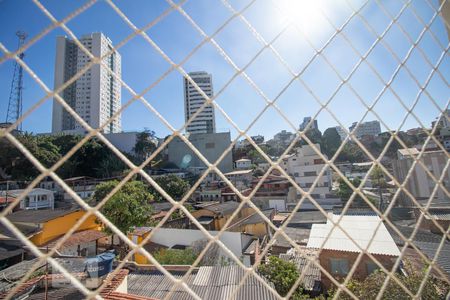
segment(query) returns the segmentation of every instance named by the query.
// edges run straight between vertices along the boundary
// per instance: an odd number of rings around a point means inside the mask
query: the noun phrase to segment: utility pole
[[[7,112],[6,121],[7,124],[13,124],[21,117],[22,113],[22,103],[23,81],[23,67],[15,60],[14,67],[13,76],[11,86]],[[21,31],[17,31],[16,34],[19,40],[18,43],[18,50],[22,47],[27,36],[25,32]],[[18,56],[20,60],[23,60],[25,54],[21,52]],[[18,130],[22,130],[22,122],[17,126]]]

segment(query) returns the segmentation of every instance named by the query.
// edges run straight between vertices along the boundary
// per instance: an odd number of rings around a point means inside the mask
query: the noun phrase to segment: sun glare
[[[323,12],[324,5],[323,1],[319,0],[280,0],[278,3],[282,12],[284,19],[293,24],[297,26],[306,33],[315,33],[319,32],[322,25],[327,22]]]

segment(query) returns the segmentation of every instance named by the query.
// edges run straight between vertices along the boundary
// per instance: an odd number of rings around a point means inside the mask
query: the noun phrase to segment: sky
[[[371,105],[377,99],[373,109],[384,122],[381,131],[399,129],[403,131],[420,125],[399,102],[399,97],[409,108],[418,100],[412,111],[424,126],[428,126],[446,108],[449,97],[450,60],[447,52],[437,66],[437,70],[428,82],[428,77],[449,44],[447,33],[441,19],[436,17],[427,32],[421,34],[425,24],[430,22],[438,5],[438,0],[415,0],[404,10],[404,1],[371,1],[347,23],[349,17],[367,1],[360,0],[311,1],[307,0],[257,0],[252,3],[247,0],[188,0],[181,7],[208,36],[214,33],[232,18],[213,38],[217,45],[207,42],[197,49],[181,67],[187,72],[206,71],[212,74],[215,94],[221,92],[216,101],[223,111],[215,109],[217,131],[230,131],[234,138],[238,131],[227,121],[226,114],[240,130],[245,130],[266,106],[266,100],[275,100],[276,108],[270,106],[249,129],[249,135],[263,134],[267,139],[283,129],[291,131],[301,123],[304,117],[317,115],[320,130],[339,125],[335,118],[347,127],[356,121],[378,120],[376,115],[370,112],[365,116],[367,110],[361,102]],[[139,94],[158,79],[171,65],[141,36],[136,36],[118,50],[122,58],[122,79]],[[168,15],[145,32],[173,62],[180,63],[203,41],[203,37],[179,11],[171,11]],[[0,0],[0,43],[12,52],[17,46],[16,30],[28,32],[28,41],[51,25],[51,21],[34,2],[23,0]],[[106,1],[98,1],[65,25],[78,37],[91,32],[103,32],[116,46],[133,31]],[[178,70],[174,70],[143,96],[174,128],[179,128],[184,124],[182,75]],[[56,37],[68,34],[59,26],[43,36],[25,52],[25,62],[49,88],[53,88]],[[171,133],[168,127],[140,101],[136,101],[122,112],[122,130],[127,131],[150,129],[161,137]],[[171,7],[165,0],[139,1],[112,0],[137,28],[144,27]],[[48,99],[23,122],[23,130],[38,133],[51,132],[52,99]],[[0,121],[5,120],[14,65],[11,59],[0,64]],[[48,0],[40,3],[58,20],[62,20],[86,3],[82,1]],[[25,111],[45,96],[45,92],[28,73],[24,74],[23,106]],[[122,104],[129,101],[132,96],[124,87],[122,93]],[[236,10],[244,10],[242,17],[234,17],[226,3]],[[244,73],[232,79],[236,72],[235,66],[242,69],[250,62]],[[390,15],[399,17],[396,22],[385,32],[391,21]],[[261,39],[271,43],[273,49],[264,47]],[[322,52],[311,61],[316,51],[326,45]],[[427,82],[426,91],[420,94],[420,87]],[[255,35],[245,22],[250,24],[259,33]],[[325,103],[330,100],[326,111],[318,102]],[[347,24],[339,34],[333,35],[343,24]],[[405,64],[398,70],[399,62],[406,58]],[[416,47],[410,46],[421,36]],[[358,65],[361,54],[366,58]],[[300,72],[299,80],[291,79]],[[288,122],[277,112],[281,110]]]

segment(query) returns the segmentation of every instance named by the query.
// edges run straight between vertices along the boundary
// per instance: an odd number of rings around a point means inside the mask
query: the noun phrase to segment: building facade
[[[243,159],[236,160],[235,163],[235,168],[238,169],[246,170],[251,168],[252,164],[251,160],[250,159],[242,158]]]
[[[358,124],[359,123],[355,122],[348,128],[350,132],[356,128],[355,133],[354,131],[355,136],[359,139],[364,136],[376,136],[381,133],[381,129],[380,122],[375,120],[374,121],[364,122],[363,122],[358,125]]]
[[[229,132],[217,133],[191,134],[188,138],[193,145],[210,163],[214,163],[229,147],[231,143],[231,137]],[[168,144],[168,161],[174,163],[179,168],[187,170],[196,173],[201,173],[206,169],[206,165],[204,163],[187,145],[184,141],[177,137]],[[218,168],[223,172],[231,172],[233,169],[232,151],[228,151],[224,157],[218,165]]]
[[[211,105],[206,105],[203,109],[192,121],[186,128],[186,132],[194,134],[203,133],[215,133],[216,126],[215,125],[215,118],[214,107]],[[191,116],[195,114],[200,107],[205,103],[206,99],[187,78],[183,78],[184,86],[185,114],[185,122],[187,122]],[[198,86],[210,99],[213,95],[212,75],[206,72],[192,72],[188,74]]]
[[[87,123],[94,128],[100,127],[120,109],[121,103],[121,85],[118,79],[109,73],[106,67],[95,64],[80,76],[76,81],[65,88],[59,94],[70,107]],[[88,55],[77,46],[75,41],[60,35],[57,39],[55,68],[54,89],[59,88],[87,65],[90,61]],[[80,43],[96,57],[102,57],[103,62],[120,78],[121,74],[121,55],[113,49],[113,45],[110,39],[101,33],[94,33],[80,37]],[[70,113],[64,109],[58,101],[54,98],[52,121],[52,133],[85,133],[84,127],[76,121]],[[103,128],[103,133],[113,133],[121,131],[121,118],[120,115]],[[110,52],[110,55],[105,55]]]
[[[294,154],[288,156],[283,159],[281,166],[289,175],[293,177],[297,184],[306,191],[309,190],[323,168],[327,169],[320,178],[317,185],[311,193],[311,197],[318,199],[324,199],[329,197],[331,184],[332,183],[331,172],[329,168],[318,154],[314,151],[312,147],[308,145],[306,145],[296,149]],[[320,151],[320,144],[315,145]]]
[[[304,131],[305,130],[307,125],[310,123],[312,118],[310,117],[306,117],[302,120],[304,121],[299,125],[299,129],[300,131]],[[309,129],[319,129],[318,127],[318,123],[316,119],[314,119],[311,124],[308,128]]]
[[[437,183],[429,176],[424,168],[421,164],[416,163],[410,176],[405,185],[405,187],[418,201],[423,200],[427,201],[432,194],[433,190]],[[415,148],[410,148],[408,149],[399,149],[397,153],[398,159],[393,161],[393,169],[395,178],[401,183],[405,182],[406,177],[414,162],[414,158],[418,156],[420,152]],[[447,154],[441,150],[439,151],[425,151],[421,157],[420,160],[435,177],[440,178],[447,162]],[[443,203],[449,203],[450,199],[440,186],[434,196],[432,204]],[[443,177],[443,185],[448,187],[450,183],[450,170],[447,168],[446,173]],[[410,199],[404,192],[401,197],[405,205],[411,204]]]
[[[19,206],[21,210],[26,210],[49,209],[53,209],[55,204],[54,201],[54,193],[53,191],[41,188],[33,188],[20,202]],[[13,198],[17,198],[25,191],[21,189],[17,189],[19,190],[0,191],[0,196],[8,196]]]
[[[345,140],[345,139],[347,136],[347,134],[344,129],[340,126],[336,126],[335,128],[337,132],[340,137],[341,141]]]

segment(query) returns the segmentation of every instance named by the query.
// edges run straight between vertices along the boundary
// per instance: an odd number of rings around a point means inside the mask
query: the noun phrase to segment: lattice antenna
[[[21,65],[16,61],[15,61],[10,93],[7,114],[6,119],[6,123],[14,124],[18,120],[22,114],[22,102],[23,80],[23,69]],[[18,50],[22,47],[28,34],[22,31],[17,31],[16,34],[19,40],[18,43]],[[24,53],[20,53],[18,56],[22,61],[25,55]],[[22,130],[22,122],[17,126],[18,130]]]

